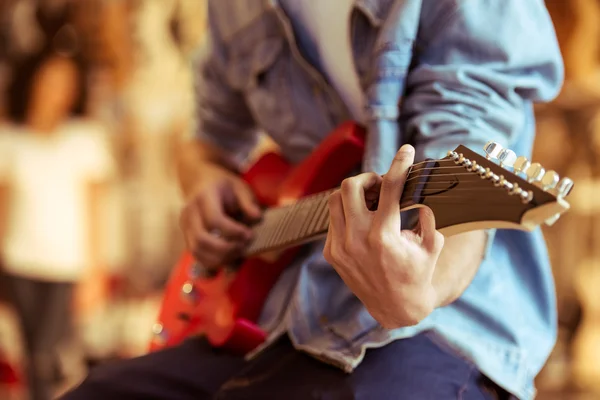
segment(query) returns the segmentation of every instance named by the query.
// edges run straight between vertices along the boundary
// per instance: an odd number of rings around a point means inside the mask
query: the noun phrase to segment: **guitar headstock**
[[[573,181],[566,177],[561,179],[555,171],[546,171],[541,164],[529,161],[526,157],[518,156],[510,149],[506,149],[494,142],[489,142],[484,146],[485,157],[461,145],[451,152],[443,159],[414,164],[405,187],[413,187],[410,191],[413,204],[425,204],[434,211],[437,228],[445,234],[452,234],[470,230],[498,228],[517,229],[530,231],[542,224],[551,225],[570,207],[565,198],[573,188]]]

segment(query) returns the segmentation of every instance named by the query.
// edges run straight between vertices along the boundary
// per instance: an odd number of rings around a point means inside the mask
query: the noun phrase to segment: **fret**
[[[285,237],[285,242],[293,242],[301,228],[303,223],[306,216],[306,209],[308,202],[306,199],[301,199],[298,203],[296,208],[294,212],[293,220],[288,224],[288,228]]]
[[[270,220],[271,214],[270,210],[267,210],[263,213],[262,220],[253,226],[252,225],[252,230],[255,237],[256,238],[263,237],[264,235],[264,231],[268,228]]]
[[[265,232],[268,229],[270,213],[268,209],[263,215],[263,220],[252,228],[253,232],[254,238],[250,245],[246,251],[246,252],[250,252],[254,249],[259,248],[262,244],[260,243],[264,240]]]
[[[288,205],[283,207],[277,207],[273,216],[269,233],[265,238],[263,245],[266,249],[272,247],[272,243],[278,240],[282,227],[284,221],[289,215],[289,209]]]
[[[261,248],[265,246],[267,241],[273,233],[274,228],[275,228],[282,210],[279,208],[275,208],[273,209],[269,209],[265,212],[263,216],[263,220],[258,227],[254,230],[255,238],[254,242],[252,244],[251,248]]]
[[[303,223],[302,228],[299,233],[299,238],[303,238],[309,236],[310,228],[312,222],[317,216],[319,210],[318,205],[324,195],[320,194],[321,195],[314,196],[310,198],[308,207],[308,216]]]
[[[266,226],[264,230],[247,250],[248,253],[257,253],[270,248],[270,244],[277,239],[277,232],[281,227],[282,220],[286,215],[289,207],[277,207],[268,210],[265,214],[265,224]]]
[[[254,250],[262,247],[262,242],[264,237],[265,236],[258,233],[254,233],[254,239],[250,244],[245,250],[245,253],[251,252]]]
[[[298,207],[295,209],[293,221],[287,225],[291,225],[286,233],[284,237],[284,242],[292,242],[299,238],[299,232],[300,232],[305,222],[308,208],[309,201],[304,201],[298,202]]]
[[[322,216],[318,226],[318,231],[314,233],[322,233],[327,232],[329,225],[329,208],[325,206],[325,211]]]
[[[267,234],[261,243],[263,248],[268,248],[270,243],[276,239],[278,230],[280,230],[281,226],[281,220],[286,217],[287,211],[287,207],[279,207],[274,209],[273,210],[273,214],[272,219],[270,223],[271,226]]]
[[[292,242],[298,238],[298,234],[302,228],[302,225],[306,219],[308,201],[303,201],[298,203],[298,207],[294,213],[294,220],[288,230],[285,240],[287,242]]]
[[[328,209],[329,196],[332,192],[329,192],[321,198],[316,208],[316,214],[314,219],[311,223],[311,226],[309,232],[310,235],[314,235],[318,233],[320,229],[319,226],[324,213],[326,213]]]
[[[287,223],[291,217],[291,212],[293,205],[291,206],[286,206],[282,207],[283,215],[277,223],[276,228],[273,232],[266,245],[267,247],[271,248],[277,246],[280,241],[280,237],[285,230]]]
[[[277,215],[279,210],[274,210],[270,214],[267,221],[265,221],[263,228],[259,231],[255,233],[255,238],[251,245],[249,250],[257,249],[261,249],[266,247],[267,241],[273,233],[274,224],[277,220],[273,221]]]
[[[278,248],[299,241],[327,232],[329,225],[329,209],[328,204],[329,196],[334,190],[330,190],[302,198],[293,204],[272,208],[265,211],[262,221],[253,228],[255,239],[246,252],[253,254]],[[413,203],[413,196],[415,192],[421,192],[428,182],[422,182],[420,173],[413,169],[413,176],[402,194],[401,204]],[[427,173],[428,177],[432,173]]]
[[[297,207],[297,203],[290,208],[289,212],[289,216],[285,222],[285,225],[283,225],[283,228],[279,235],[278,234],[275,243],[274,241],[274,246],[279,246],[284,244],[289,241],[290,230],[293,228],[296,217]]]
[[[290,217],[286,223],[284,229],[279,238],[277,245],[282,245],[291,242],[293,232],[297,225],[297,222],[299,218],[299,213],[301,210],[301,203],[297,203],[292,206],[290,213]]]
[[[316,231],[313,233],[316,234],[322,233],[327,231],[329,226],[329,213],[328,198],[327,198],[323,205],[323,211],[319,219],[319,221],[316,227]]]
[[[316,234],[322,230],[321,226],[322,222],[321,222],[324,215],[328,215],[328,205],[329,195],[323,197],[319,203],[318,208],[317,215],[311,224],[311,229],[310,227],[309,233],[312,235]]]

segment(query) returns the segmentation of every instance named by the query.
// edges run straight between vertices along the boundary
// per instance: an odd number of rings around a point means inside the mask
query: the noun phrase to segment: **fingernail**
[[[398,152],[403,153],[409,154],[414,153],[414,147],[408,144],[402,145]]]

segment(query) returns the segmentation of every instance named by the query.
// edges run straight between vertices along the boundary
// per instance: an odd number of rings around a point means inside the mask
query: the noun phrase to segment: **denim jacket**
[[[551,100],[559,91],[563,78],[562,61],[553,26],[542,0],[355,0],[351,21],[351,40],[355,65],[366,99],[365,109],[368,138],[363,169],[384,173],[401,143],[414,144],[418,159],[441,157],[461,143],[478,152],[491,139],[523,156],[531,153],[535,130],[532,102]],[[474,280],[456,302],[438,309],[416,326],[390,330],[380,327],[322,257],[323,242],[312,245],[287,269],[271,292],[260,321],[272,339],[287,332],[297,348],[350,372],[360,363],[367,348],[381,346],[398,339],[428,331],[500,385],[521,399],[532,399],[535,393],[533,380],[545,362],[556,340],[556,316],[554,286],[544,240],[539,229],[531,233],[500,229],[489,236],[486,253]],[[197,111],[197,137],[220,147],[241,167],[263,131],[279,145],[283,155],[293,164],[302,160],[339,124],[350,118],[346,106],[318,68],[311,64],[293,22],[275,0],[250,0],[242,1],[208,0],[210,37],[194,62]]]

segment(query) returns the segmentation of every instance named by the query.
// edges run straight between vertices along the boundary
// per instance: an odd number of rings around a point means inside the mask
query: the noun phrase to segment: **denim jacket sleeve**
[[[195,103],[196,110],[195,117],[195,136],[221,148],[230,157],[233,164],[239,166],[247,159],[248,155],[257,143],[258,135],[255,122],[242,93],[231,87],[226,79],[227,61],[225,55],[224,47],[219,43],[218,34],[209,20],[209,30],[206,41],[192,60],[194,81]]]
[[[418,159],[443,157],[447,151],[460,143],[480,153],[486,141],[494,140],[507,148],[521,139],[529,140],[534,136],[520,137],[522,133],[532,129],[531,102],[548,101],[557,95],[562,85],[564,72],[562,60],[553,25],[542,0],[423,0],[420,25],[419,44],[415,50],[414,67],[407,77],[407,91],[401,108],[405,118],[404,133],[415,145]],[[491,251],[495,230],[486,230],[488,236],[485,256]]]
[[[494,140],[505,146],[511,145],[527,127],[530,104],[536,101],[549,101],[559,93],[563,79],[563,64],[552,22],[542,0],[424,0],[414,67],[408,75],[406,96],[401,109],[405,117],[405,133],[414,141],[418,158],[437,158],[458,144],[463,144],[478,152],[488,140]]]

